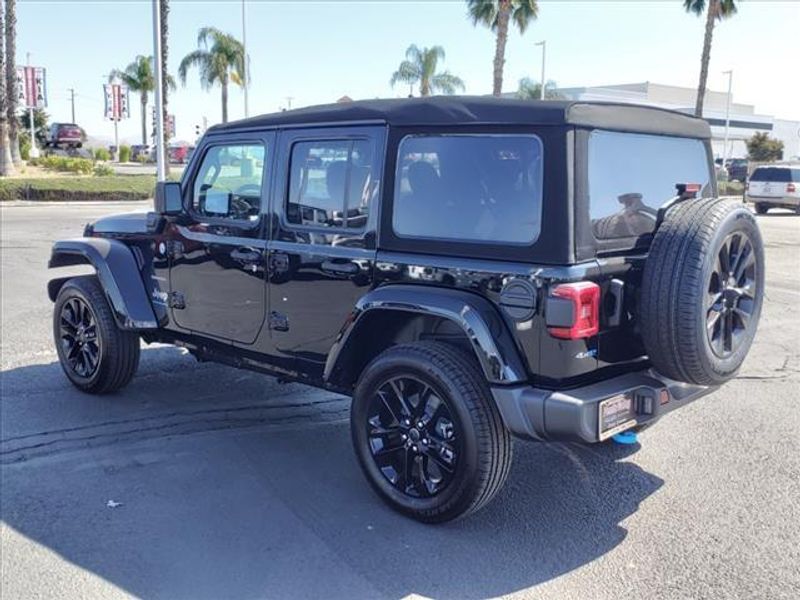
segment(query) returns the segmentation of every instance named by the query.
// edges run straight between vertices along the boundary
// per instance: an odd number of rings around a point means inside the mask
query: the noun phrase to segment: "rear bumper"
[[[746,197],[747,202],[785,207],[795,207],[800,205],[800,197],[787,195],[783,196],[757,196],[748,194]]]
[[[631,424],[624,429],[654,422],[664,415],[716,390],[719,386],[698,386],[670,380],[651,370],[627,374],[580,388],[561,391],[544,390],[529,386],[503,387],[497,386],[492,388],[492,393],[507,428],[516,436],[536,440],[599,442],[608,435],[601,436],[598,422],[599,404],[604,400],[622,394],[630,393],[634,399],[636,413]]]

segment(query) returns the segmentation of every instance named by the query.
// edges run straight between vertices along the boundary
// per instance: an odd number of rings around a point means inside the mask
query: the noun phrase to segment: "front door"
[[[243,135],[217,142],[212,138],[200,149],[202,155],[185,181],[186,204],[190,218],[182,223],[173,225],[171,235],[170,301],[174,321],[178,328],[202,335],[251,345],[256,339],[264,323],[267,303],[266,274],[266,246],[263,223],[269,185],[270,163],[273,151],[274,134],[258,135]]]
[[[312,377],[321,375],[329,351],[341,327],[359,299],[372,285],[376,243],[377,211],[380,198],[385,132],[382,127],[349,127],[283,131],[279,137],[280,159],[276,167],[278,185],[273,196],[273,216],[269,247],[270,307],[269,325],[273,351],[286,365]]]

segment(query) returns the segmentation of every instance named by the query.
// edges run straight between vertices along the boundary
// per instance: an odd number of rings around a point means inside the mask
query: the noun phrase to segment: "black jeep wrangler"
[[[89,393],[108,393],[127,385],[137,369],[141,340],[182,346],[196,356],[352,395],[351,428],[356,455],[369,482],[392,507],[424,522],[440,522],[471,513],[486,504],[502,486],[511,465],[512,437],[596,443],[623,431],[637,431],[733,378],[752,344],[762,305],[764,266],[762,240],[752,214],[740,204],[717,199],[708,124],[683,114],[638,106],[464,97],[355,102],[266,115],[211,128],[199,144],[180,182],[159,183],[153,213],[111,216],[86,226],[83,237],[55,242],[49,267],[91,263],[97,275],[51,280],[48,291],[54,303],[54,337],[61,364],[72,384]]]

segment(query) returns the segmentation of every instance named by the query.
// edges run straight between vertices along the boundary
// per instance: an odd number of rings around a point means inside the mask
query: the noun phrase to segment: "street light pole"
[[[540,99],[543,100],[545,99],[545,91],[546,81],[545,77],[546,57],[546,40],[544,40],[535,44],[537,46],[542,46],[542,61],[541,74],[540,95]]]
[[[246,0],[242,0],[241,8],[242,24],[242,32],[244,71],[242,75],[244,96],[244,115],[246,119],[249,115],[249,100],[248,96],[249,80],[249,58],[247,50],[246,19]]]
[[[728,157],[729,130],[730,120],[731,97],[732,85],[732,77],[733,71],[729,70],[722,73],[728,75],[728,87],[726,103],[725,134],[724,133],[723,162],[723,167],[725,167],[725,163]]]
[[[156,131],[156,168],[157,182],[165,181],[164,123],[163,104],[163,87],[161,41],[160,33],[161,29],[161,0],[152,0],[153,14],[153,28],[155,91]]]
[[[71,108],[72,124],[76,123],[75,112],[75,92],[74,88],[69,88],[68,91],[69,91],[71,95],[70,100],[71,98]]]

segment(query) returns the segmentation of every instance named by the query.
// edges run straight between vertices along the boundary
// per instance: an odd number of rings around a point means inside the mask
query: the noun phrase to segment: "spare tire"
[[[762,239],[753,214],[740,203],[713,198],[685,201],[670,209],[654,237],[643,272],[640,307],[640,319],[643,341],[655,370],[672,379],[702,385],[719,385],[734,376],[748,353],[756,331],[762,306],[764,283],[764,255]]]

